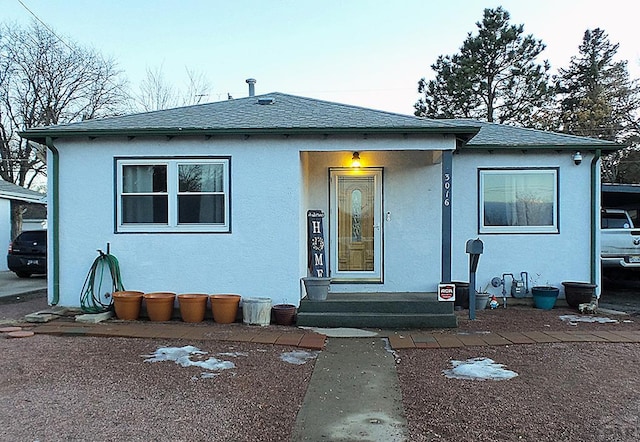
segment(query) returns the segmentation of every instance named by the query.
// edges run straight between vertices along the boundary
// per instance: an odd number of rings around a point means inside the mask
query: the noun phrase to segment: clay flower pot
[[[137,291],[117,291],[112,293],[112,296],[114,305],[115,313],[118,319],[125,320],[137,320],[139,316],[140,312],[143,295],[143,292]]]
[[[154,292],[144,294],[143,297],[145,301],[148,316],[151,321],[167,321],[171,320],[174,308],[175,297],[175,293],[167,292]]]
[[[194,323],[203,321],[205,316],[208,298],[209,298],[207,294],[179,294],[178,299],[181,317],[184,322]]]
[[[214,294],[210,295],[211,305],[213,317],[215,322],[223,324],[227,324],[235,322],[241,297],[240,295],[232,294]]]
[[[295,305],[287,304],[278,304],[273,306],[274,317],[276,324],[281,325],[289,326],[293,324],[295,317],[296,309]]]

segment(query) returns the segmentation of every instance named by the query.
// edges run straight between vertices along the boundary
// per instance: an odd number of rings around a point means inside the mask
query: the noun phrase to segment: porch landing
[[[302,326],[325,327],[359,327],[382,328],[446,328],[457,327],[457,319],[454,313],[453,302],[438,302],[436,293],[340,293],[330,292],[326,300],[322,301],[311,301],[305,297],[301,300],[297,316],[297,325]]]

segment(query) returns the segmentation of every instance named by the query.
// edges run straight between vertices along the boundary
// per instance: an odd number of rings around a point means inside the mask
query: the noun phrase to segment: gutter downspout
[[[591,239],[591,258],[590,281],[592,284],[596,284],[597,271],[600,263],[600,252],[597,247],[598,231],[600,227],[598,222],[599,208],[599,203],[600,181],[598,172],[599,162],[601,155],[601,149],[596,149],[591,164]]]
[[[50,200],[52,204],[51,211],[48,217],[51,221],[50,226],[52,250],[53,259],[52,270],[52,285],[53,291],[51,305],[57,305],[59,302],[60,289],[59,280],[59,193],[59,152],[53,144],[53,139],[50,137],[46,137],[46,145],[52,154],[51,159],[51,188]]]

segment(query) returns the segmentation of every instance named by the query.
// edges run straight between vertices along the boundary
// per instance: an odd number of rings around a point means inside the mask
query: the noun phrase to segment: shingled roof
[[[466,144],[467,147],[484,149],[517,148],[544,148],[595,149],[614,150],[623,147],[614,142],[584,137],[512,126],[494,123],[490,123],[467,119],[446,120],[453,124],[459,124],[464,127],[472,124],[480,127],[480,131]]]
[[[164,110],[31,129],[21,132],[22,137],[44,144],[46,137],[153,136],[240,134],[322,134],[345,133],[400,133],[407,134],[426,133],[453,134],[468,142],[466,146],[477,148],[511,148],[516,147],[547,148],[618,149],[620,145],[599,140],[464,119],[428,119],[274,92],[263,95]]]
[[[15,200],[34,203],[45,204],[46,202],[46,195],[32,190],[27,189],[9,182],[0,179],[0,198],[3,198],[11,200]]]

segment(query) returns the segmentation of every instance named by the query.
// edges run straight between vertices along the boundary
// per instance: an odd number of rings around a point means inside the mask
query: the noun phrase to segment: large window
[[[496,169],[479,171],[480,190],[479,195],[480,221],[480,233],[558,233],[558,169]]]
[[[117,176],[117,232],[159,232],[166,231],[229,232],[229,158],[212,159],[194,158],[182,159],[144,159],[122,158],[116,160]]]

